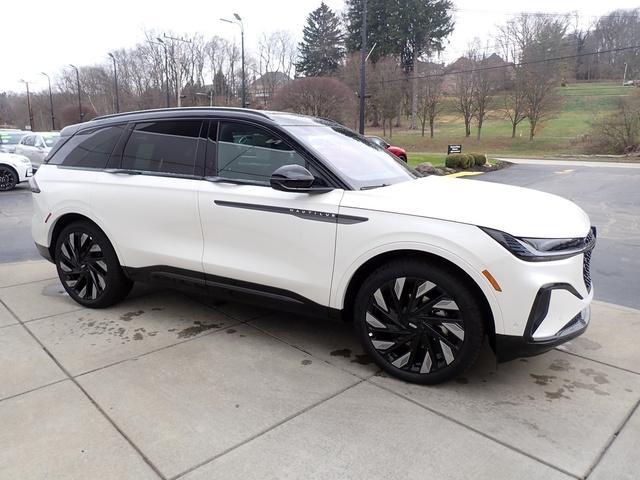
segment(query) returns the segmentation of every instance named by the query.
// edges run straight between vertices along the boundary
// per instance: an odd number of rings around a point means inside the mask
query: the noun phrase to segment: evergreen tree
[[[299,45],[299,61],[296,65],[297,72],[306,76],[328,76],[335,72],[339,66],[344,55],[343,40],[341,32],[339,19],[336,15],[323,1],[319,8],[310,13],[303,31],[303,40]]]

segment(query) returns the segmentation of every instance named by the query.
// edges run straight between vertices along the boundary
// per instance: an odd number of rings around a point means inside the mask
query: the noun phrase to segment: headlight
[[[596,231],[594,226],[587,237],[579,238],[548,239],[538,238],[515,237],[504,232],[487,228],[479,227],[486,233],[499,243],[506,249],[515,256],[523,260],[530,261],[550,261],[568,258],[592,249],[595,244]]]
[[[31,164],[29,158],[22,156],[19,159],[20,162],[24,164]]]

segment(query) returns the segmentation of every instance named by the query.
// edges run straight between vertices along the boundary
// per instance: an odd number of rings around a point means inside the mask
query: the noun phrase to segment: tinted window
[[[48,136],[43,136],[42,139],[44,141],[44,145],[47,147],[53,147],[58,140],[59,139],[59,135],[46,135]]]
[[[162,121],[137,124],[128,141],[123,154],[122,168],[143,171],[193,175],[198,144],[198,139],[202,122],[198,120],[187,120],[183,121]]]
[[[218,134],[218,153],[217,157],[218,175],[224,178],[243,180],[252,180],[268,184],[272,173],[283,165],[295,164],[306,166],[305,160],[278,137],[259,127],[237,123],[221,122]]]
[[[109,158],[115,147],[124,129],[124,125],[119,125],[87,130],[80,132],[75,135],[65,144],[49,159],[48,163],[53,164],[61,164],[65,166],[69,166],[91,168],[105,168]]]
[[[21,144],[28,146],[34,146],[35,144],[35,136],[31,135],[27,135],[21,142]]]
[[[4,144],[13,145],[17,144],[23,138],[25,134],[22,132],[0,132],[0,144]]]

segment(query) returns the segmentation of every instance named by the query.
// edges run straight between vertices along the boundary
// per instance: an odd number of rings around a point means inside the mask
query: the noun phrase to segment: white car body
[[[9,153],[0,152],[0,165],[9,167],[13,169],[17,175],[18,183],[24,182],[28,180],[28,178],[32,176],[32,166],[30,160],[26,157],[22,155]]]
[[[59,132],[33,132],[25,135],[15,147],[14,153],[27,157],[31,162],[34,169],[37,170],[43,162],[51,150],[56,141],[59,136]]]
[[[34,194],[33,238],[44,256],[51,258],[56,226],[69,215],[93,221],[109,238],[124,270],[181,282],[190,271],[205,278],[208,286],[227,284],[238,290],[264,286],[264,296],[284,297],[303,306],[316,306],[331,312],[343,312],[348,306],[362,270],[383,258],[408,252],[434,258],[473,281],[489,307],[492,324],[490,329],[502,360],[546,350],[584,331],[589,320],[589,305],[593,297],[588,271],[589,250],[556,260],[529,261],[518,258],[479,227],[497,230],[518,237],[550,239],[590,239],[591,229],[589,218],[578,206],[560,197],[527,189],[477,181],[432,176],[367,190],[337,188],[318,194],[285,192],[266,186],[149,174],[132,174],[128,170],[68,168],[44,163],[35,176],[39,193]],[[543,316],[530,326],[537,307]]]

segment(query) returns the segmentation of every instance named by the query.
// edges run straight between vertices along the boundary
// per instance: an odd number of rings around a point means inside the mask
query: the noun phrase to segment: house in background
[[[280,88],[293,80],[288,75],[282,72],[276,71],[274,72],[267,72],[252,81],[249,85],[248,91],[250,98],[252,108],[269,108],[270,102]]]

